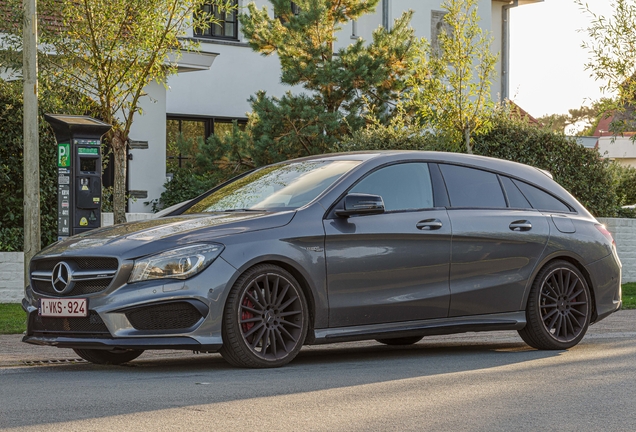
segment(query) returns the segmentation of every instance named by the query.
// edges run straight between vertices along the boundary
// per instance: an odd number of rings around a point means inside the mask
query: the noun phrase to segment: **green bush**
[[[613,172],[617,186],[616,190],[618,201],[620,205],[629,205],[636,204],[636,168],[629,166],[620,165],[616,162],[613,167]]]
[[[340,152],[357,151],[390,150],[416,150],[439,151],[459,151],[458,145],[452,143],[449,138],[441,134],[436,134],[411,125],[406,123],[401,118],[396,118],[391,124],[386,126],[378,124],[356,131],[352,135],[336,145],[332,150]]]
[[[3,207],[0,217],[0,251],[23,251],[23,103],[22,96],[23,86],[21,81],[7,82],[0,79],[0,134],[2,141],[0,148],[0,201]],[[57,240],[57,147],[55,138],[48,124],[43,117],[44,113],[86,114],[85,109],[90,106],[90,102],[73,91],[64,92],[60,89],[51,92],[45,82],[40,86],[39,111],[40,196],[42,247]]]
[[[23,228],[0,228],[0,251],[13,252],[22,251],[22,246],[24,241],[23,236]]]

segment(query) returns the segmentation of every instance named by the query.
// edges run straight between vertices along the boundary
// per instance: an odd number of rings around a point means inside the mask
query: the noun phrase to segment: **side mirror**
[[[365,215],[380,214],[385,212],[385,208],[383,200],[381,196],[375,195],[356,193],[352,193],[345,196],[344,201],[344,209],[336,210],[336,215],[342,217],[348,217],[354,215]]]

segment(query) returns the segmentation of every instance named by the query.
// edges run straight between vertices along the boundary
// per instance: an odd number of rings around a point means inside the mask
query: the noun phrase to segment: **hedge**
[[[0,176],[0,201],[2,208],[0,215],[0,251],[23,251],[23,101],[22,97],[23,85],[21,81],[8,82],[0,80]],[[41,85],[39,101],[39,147],[40,169],[40,195],[42,246],[46,246],[57,239],[57,147],[55,138],[48,124],[43,117],[44,113],[84,114],[91,102],[72,91],[61,92],[59,88],[54,92],[49,91],[45,85]]]

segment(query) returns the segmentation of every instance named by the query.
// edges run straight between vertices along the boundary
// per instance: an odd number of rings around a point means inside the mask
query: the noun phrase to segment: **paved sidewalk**
[[[19,366],[33,366],[47,364],[83,362],[71,349],[32,345],[21,342],[22,335],[0,335],[0,367]],[[590,327],[583,341],[587,339],[612,338],[636,338],[636,310],[625,310],[618,312]],[[515,331],[502,331],[500,332],[466,333],[451,335],[427,337],[422,341],[430,344],[469,343],[523,343]],[[191,351],[161,350],[155,351],[146,351],[138,360],[154,360],[163,358],[188,357],[196,355]],[[315,346],[316,349],[336,348],[342,344]],[[349,343],[353,345],[364,345],[375,342],[366,341]],[[303,349],[311,349],[315,347],[306,347]]]
[[[68,363],[74,363],[85,362],[72,349],[28,344],[21,341],[23,335],[0,335],[0,368],[14,366],[31,366]],[[192,351],[172,350],[145,351],[139,359],[154,359],[163,358],[186,357],[195,355]]]

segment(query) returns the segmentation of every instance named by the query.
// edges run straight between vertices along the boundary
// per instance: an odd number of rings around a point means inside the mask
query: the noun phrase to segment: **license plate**
[[[42,298],[40,301],[39,315],[46,317],[84,317],[88,316],[87,300],[85,299],[74,298],[70,299],[48,299]]]

